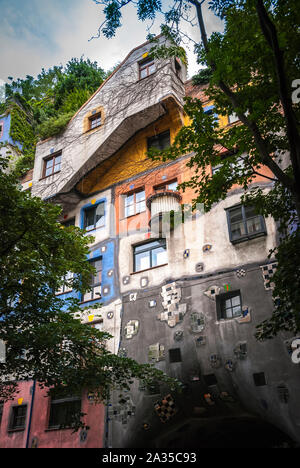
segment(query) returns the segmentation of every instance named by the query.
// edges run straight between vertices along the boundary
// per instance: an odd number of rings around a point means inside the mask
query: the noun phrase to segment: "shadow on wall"
[[[202,422],[192,419],[187,421],[177,429],[169,434],[162,440],[155,440],[156,448],[192,448],[196,449],[203,448],[296,448],[295,443],[284,433],[272,425],[260,419],[249,416],[244,417],[228,418]]]

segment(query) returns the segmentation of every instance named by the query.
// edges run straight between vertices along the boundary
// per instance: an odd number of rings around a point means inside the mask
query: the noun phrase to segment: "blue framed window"
[[[230,241],[233,243],[237,243],[245,241],[253,238],[262,236],[267,234],[266,229],[265,222],[263,216],[256,214],[254,207],[251,206],[237,205],[226,210]]]
[[[91,291],[86,292],[82,297],[82,301],[85,302],[98,299],[101,299],[101,295],[102,275],[102,257],[100,257],[90,261],[90,264],[96,269],[95,273],[91,275],[90,283]]]
[[[96,229],[105,225],[105,203],[106,202],[102,201],[93,206],[86,208],[84,208],[83,217],[83,224],[82,228],[86,230],[86,231],[90,231]]]

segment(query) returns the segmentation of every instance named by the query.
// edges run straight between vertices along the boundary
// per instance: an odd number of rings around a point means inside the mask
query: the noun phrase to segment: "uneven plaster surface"
[[[160,285],[136,292],[136,301],[130,301],[130,295],[125,295],[123,301],[122,329],[130,320],[139,320],[139,332],[129,340],[122,339],[119,347],[126,349],[127,356],[136,358],[140,362],[148,362],[149,346],[158,343],[164,347],[164,358],[154,365],[184,383],[186,394],[173,396],[177,410],[176,416],[169,421],[166,429],[155,413],[155,402],[167,394],[168,389],[161,385],[158,394],[152,396],[140,391],[137,382],[132,387],[130,393],[135,409],[135,415],[128,420],[125,427],[114,421],[109,423],[109,439],[114,447],[143,446],[153,443],[154,438],[158,444],[170,433],[169,439],[174,429],[196,415],[204,414],[207,422],[213,417],[222,417],[226,414],[234,417],[243,413],[258,414],[264,419],[295,438],[300,438],[299,429],[300,415],[296,396],[299,392],[300,386],[297,368],[292,365],[283,337],[278,337],[267,342],[260,343],[254,338],[255,328],[272,310],[273,306],[271,292],[265,290],[260,265],[245,265],[246,276],[239,278],[234,270],[207,278],[200,276],[192,280],[176,280],[176,286],[180,292],[181,298],[179,304],[187,303],[187,312],[183,318],[183,322],[177,324],[175,329],[157,319],[157,315],[163,312],[162,287],[169,285],[164,282]],[[228,285],[231,291],[240,290],[243,306],[251,309],[251,321],[240,323],[239,318],[217,321],[216,302],[203,294],[209,287],[217,285],[222,293]],[[190,329],[190,316],[196,312],[204,315],[204,325],[197,334]],[[182,362],[171,362],[169,358],[169,349],[180,348]],[[265,372],[266,386],[255,386],[253,374]],[[284,381],[290,395],[289,404],[283,403],[282,391],[277,390]],[[208,386],[205,379],[211,374],[215,375],[216,383]],[[183,332],[179,340],[175,339],[174,330]],[[197,346],[197,339],[204,337],[204,343]],[[146,432],[143,426],[146,422],[149,426]],[[152,301],[156,301],[156,306],[149,306]]]

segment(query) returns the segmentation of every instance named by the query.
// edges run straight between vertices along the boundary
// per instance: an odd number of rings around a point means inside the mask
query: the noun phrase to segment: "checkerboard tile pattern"
[[[274,284],[271,280],[277,268],[277,262],[266,265],[260,266],[262,272],[264,284],[264,286],[266,290],[270,290],[274,289]]]
[[[177,413],[177,408],[175,407],[175,403],[171,395],[170,394],[165,397],[159,402],[155,403],[154,408],[160,419],[162,423],[165,423]]]

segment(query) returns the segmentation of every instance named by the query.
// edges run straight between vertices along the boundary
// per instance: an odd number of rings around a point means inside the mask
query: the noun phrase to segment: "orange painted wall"
[[[192,174],[190,169],[186,165],[187,159],[183,159],[173,164],[164,167],[160,167],[141,177],[137,177],[133,180],[117,186],[115,190],[115,213],[117,222],[116,224],[117,234],[129,232],[136,229],[147,228],[150,217],[150,212],[146,207],[146,211],[136,215],[124,218],[122,199],[121,196],[129,192],[137,190],[141,188],[145,188],[145,195],[146,199],[155,192],[154,187],[158,185],[164,184],[175,179],[180,183],[190,178]],[[188,189],[182,194],[182,204],[190,204],[195,196],[194,190]]]

